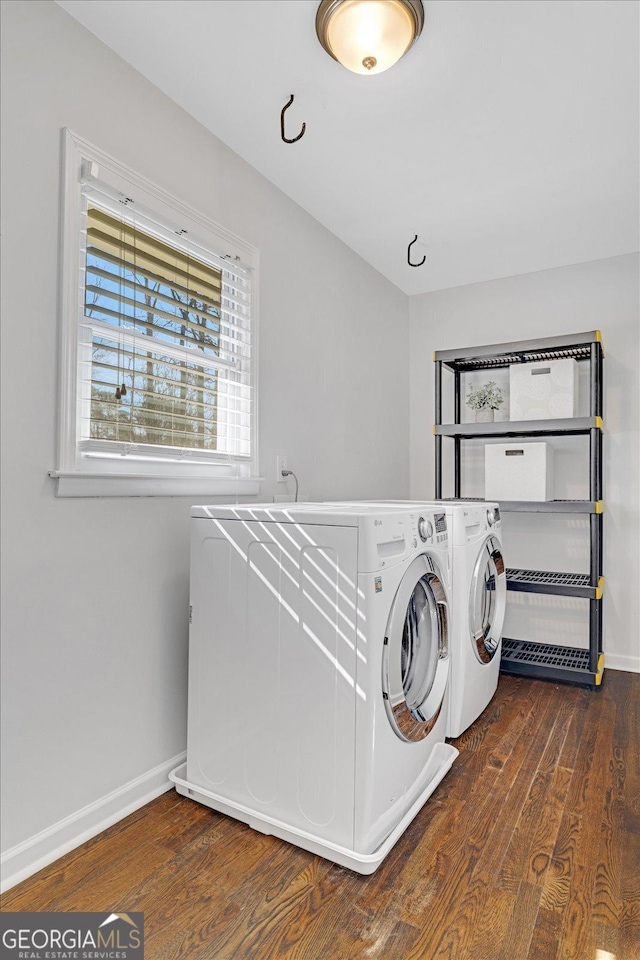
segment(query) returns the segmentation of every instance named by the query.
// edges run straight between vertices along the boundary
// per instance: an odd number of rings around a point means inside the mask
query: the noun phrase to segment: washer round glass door
[[[430,733],[438,718],[445,695],[449,669],[448,650],[448,612],[447,599],[439,569],[432,558],[422,554],[410,564],[396,592],[389,617],[383,651],[382,674],[383,697],[388,717],[395,732],[402,740],[413,742],[422,740]]]
[[[498,650],[503,630],[506,606],[506,572],[500,544],[495,536],[489,536],[484,543],[478,557],[472,578],[469,602],[469,619],[472,644],[475,654],[481,663],[490,663]]]

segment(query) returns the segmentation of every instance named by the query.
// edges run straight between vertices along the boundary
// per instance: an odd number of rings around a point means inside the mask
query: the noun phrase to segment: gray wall
[[[180,753],[185,746],[187,641],[189,501],[180,498],[57,500],[47,472],[56,466],[58,228],[60,129],[69,127],[260,249],[259,417],[262,500],[284,492],[274,481],[276,453],[286,453],[304,492],[311,499],[407,497],[408,493],[408,378],[387,373],[405,368],[408,349],[408,299],[398,290],[52,2],[3,2],[2,7],[3,131],[2,468],[3,548],[3,849],[13,847]]]
[[[434,409],[433,350],[601,329],[605,349],[604,448],[605,547],[604,644],[607,666],[640,671],[638,591],[639,575],[639,291],[638,256],[630,255],[432,293],[410,298],[411,410],[411,494],[415,499],[434,495],[433,431]],[[506,558],[509,566],[588,572],[588,521],[584,518],[536,517],[508,514],[504,523]],[[579,600],[511,595],[505,633],[510,636],[586,647],[587,603]],[[586,497],[588,489],[584,484],[588,466],[585,441],[577,438],[557,445],[558,498]],[[484,496],[482,452],[471,453],[462,493],[467,496]],[[443,448],[451,463],[452,441],[443,440]],[[451,476],[443,495],[454,495]],[[480,383],[500,376],[476,377]],[[579,398],[584,410],[585,390]]]

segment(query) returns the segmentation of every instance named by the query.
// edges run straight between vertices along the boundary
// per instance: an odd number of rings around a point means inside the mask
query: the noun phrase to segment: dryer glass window
[[[495,537],[488,537],[478,557],[471,584],[470,607],[470,624],[472,640],[476,655],[482,663],[490,663],[496,653],[501,639],[506,605],[506,576],[504,562],[499,543]]]
[[[439,627],[437,603],[429,578],[425,576],[418,581],[409,602],[404,625],[401,652],[401,670],[403,691],[409,711],[417,715],[433,683],[439,655]]]
[[[404,740],[419,741],[428,735],[437,721],[445,692],[448,673],[448,635],[446,594],[439,576],[425,557],[420,557],[413,563],[397,591],[389,621],[383,659],[383,695],[388,716],[396,734]]]

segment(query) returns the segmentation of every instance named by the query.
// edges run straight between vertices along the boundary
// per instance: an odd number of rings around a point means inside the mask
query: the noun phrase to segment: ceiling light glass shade
[[[421,0],[321,0],[316,17],[316,31],[321,44],[331,56],[353,72],[366,75],[380,73],[386,70],[399,60],[421,33],[424,20],[424,13]]]

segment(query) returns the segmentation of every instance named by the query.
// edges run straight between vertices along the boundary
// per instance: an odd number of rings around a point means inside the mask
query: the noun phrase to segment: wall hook
[[[293,143],[299,140],[304,135],[306,128],[306,123],[303,122],[300,133],[295,137],[291,139],[285,136],[284,127],[284,115],[286,110],[290,107],[294,100],[294,95],[291,94],[289,101],[286,103],[281,112],[281,137],[284,142],[289,143]]]
[[[412,267],[418,267],[423,265],[426,261],[426,254],[419,263],[413,263],[410,256],[411,248],[418,239],[418,235],[415,235],[414,240],[409,243],[407,253],[407,258],[408,264]]]

